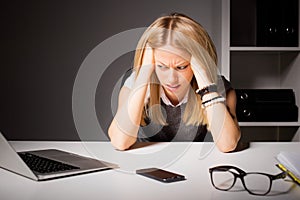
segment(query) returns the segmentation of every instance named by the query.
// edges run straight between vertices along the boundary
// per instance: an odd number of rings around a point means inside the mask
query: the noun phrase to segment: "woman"
[[[138,141],[203,141],[205,136],[209,132],[220,151],[227,152],[234,150],[240,138],[240,131],[235,113],[236,99],[235,91],[231,87],[229,82],[217,74],[217,57],[215,47],[208,34],[203,27],[192,19],[182,14],[175,13],[170,15],[158,18],[146,30],[138,42],[134,60],[134,71],[126,81],[120,92],[117,112],[109,128],[108,132],[112,145],[119,150],[126,150]],[[224,92],[219,88],[225,88]]]

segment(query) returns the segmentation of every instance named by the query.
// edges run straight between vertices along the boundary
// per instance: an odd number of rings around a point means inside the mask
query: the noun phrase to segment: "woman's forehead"
[[[155,58],[161,60],[161,61],[166,60],[172,59],[174,60],[181,61],[179,62],[187,61],[189,62],[191,58],[191,55],[187,52],[185,50],[173,47],[168,45],[169,46],[165,46],[158,48],[154,49],[154,54]]]

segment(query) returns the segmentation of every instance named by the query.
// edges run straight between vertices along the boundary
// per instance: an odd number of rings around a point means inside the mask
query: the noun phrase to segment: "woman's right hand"
[[[142,64],[140,70],[145,71],[146,71],[151,74],[154,71],[155,67],[154,56],[153,49],[154,48],[150,47],[147,43],[143,53]]]
[[[153,73],[155,64],[154,65],[154,60],[153,49],[149,46],[147,44],[143,52],[142,62],[140,67],[137,71],[137,76],[135,80],[132,88],[122,87],[119,96],[119,103],[117,112],[109,128],[108,133],[111,141],[113,145],[116,149],[123,150],[127,149],[135,143],[137,139],[138,130],[139,130],[141,122],[141,118],[145,103],[146,94],[150,80],[151,74]]]

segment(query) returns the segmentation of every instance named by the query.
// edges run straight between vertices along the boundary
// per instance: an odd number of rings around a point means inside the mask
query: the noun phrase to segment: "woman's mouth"
[[[173,92],[177,91],[180,86],[179,84],[174,85],[170,85],[168,84],[164,86],[166,87],[166,89]]]

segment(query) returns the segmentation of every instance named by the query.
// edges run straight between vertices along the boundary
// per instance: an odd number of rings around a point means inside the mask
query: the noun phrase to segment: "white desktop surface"
[[[237,199],[283,199],[287,200],[292,199],[300,199],[300,186],[290,181],[289,178],[274,181],[272,189],[269,195],[265,196],[257,196],[251,195],[245,190],[240,191],[241,182],[238,180],[233,191],[218,191],[211,185],[208,169],[213,166],[228,164],[236,166],[246,171],[254,171],[275,174],[281,172],[275,165],[277,163],[275,156],[281,151],[295,151],[300,153],[300,143],[296,142],[264,143],[255,142],[250,144],[250,148],[239,152],[229,153],[222,153],[215,147],[213,143],[157,143],[122,152],[114,150],[109,142],[89,142],[85,143],[75,142],[45,142],[16,141],[10,142],[17,151],[21,151],[37,149],[56,148],[69,151],[83,155],[93,157],[118,164],[120,168],[116,169],[46,181],[38,182],[26,178],[0,168],[0,200],[52,200],[65,199],[69,200],[110,199],[152,199],[185,199],[189,200],[194,199],[228,199],[232,200]],[[159,167],[185,175],[188,180],[172,183],[163,183],[141,176],[134,174],[135,170],[143,167]]]

